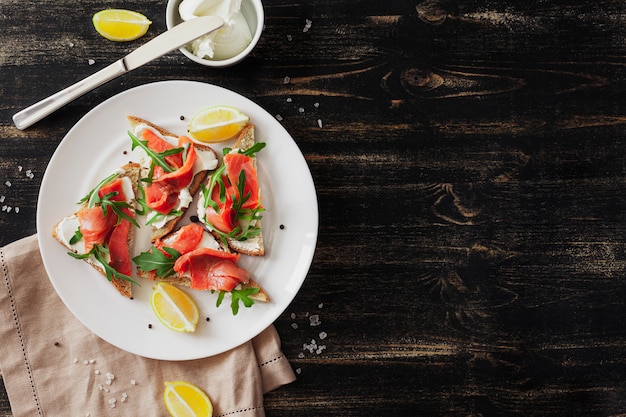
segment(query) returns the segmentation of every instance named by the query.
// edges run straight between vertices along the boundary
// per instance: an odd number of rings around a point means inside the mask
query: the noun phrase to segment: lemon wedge
[[[160,282],[154,286],[151,294],[150,303],[153,311],[161,323],[172,330],[180,332],[194,332],[199,318],[199,312],[195,301],[185,292],[174,285],[164,282]]]
[[[144,15],[133,11],[122,9],[105,9],[94,14],[92,20],[94,27],[99,34],[109,40],[118,42],[131,41],[137,39],[145,34],[152,22]]]
[[[249,117],[236,108],[228,106],[213,106],[200,111],[193,116],[188,126],[188,132],[192,138],[200,142],[213,143],[225,141],[230,139],[237,135],[249,121]]]
[[[165,386],[164,399],[166,407],[172,417],[211,417],[213,413],[213,407],[211,402],[207,395],[198,387],[188,382],[182,381],[178,381],[170,382],[166,381]]]

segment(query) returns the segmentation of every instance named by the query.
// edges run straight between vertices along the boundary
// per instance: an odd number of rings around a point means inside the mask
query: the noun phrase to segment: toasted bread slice
[[[242,241],[230,238],[227,242],[230,249],[235,252],[252,256],[261,256],[265,255],[265,248],[262,231],[256,236]],[[247,150],[256,144],[255,132],[255,128],[254,124],[247,124],[242,130],[233,146],[233,152],[237,152],[238,149]],[[201,213],[204,206],[204,203],[201,198],[198,202],[197,208],[198,212],[198,216],[202,222],[204,217]],[[261,229],[261,220],[255,220],[255,226]],[[256,170],[256,157],[253,157],[254,164]],[[219,235],[214,233],[217,238],[219,239]]]
[[[216,168],[219,162],[216,152],[211,147],[194,143],[198,158],[208,163],[204,164],[198,164],[194,165],[194,175],[191,183],[188,188],[190,194],[192,198],[196,195],[202,183],[206,181],[211,170]],[[126,116],[134,133],[137,134],[137,129],[141,129],[141,126],[149,126],[161,135],[165,139],[170,139],[172,144],[178,140],[179,136],[147,120],[134,116]],[[173,231],[187,210],[189,206],[185,206],[180,209],[182,213],[180,216],[173,216],[163,224],[151,225],[151,242],[164,236]],[[142,161],[143,172],[142,170],[142,176],[146,176],[149,169],[150,161]],[[214,161],[216,163],[211,167],[208,161]]]
[[[156,277],[149,271],[144,271],[138,268],[137,274],[140,278],[149,279],[156,279],[165,281],[182,286],[191,287],[191,277],[186,274],[182,275],[174,272],[166,277]],[[203,238],[199,246],[208,247],[221,251],[230,252],[229,248],[223,244],[210,233],[206,229],[203,233]],[[239,284],[239,288],[245,289],[248,288],[259,288],[258,292],[250,296],[253,300],[266,303],[269,302],[269,297],[265,290],[255,281],[250,278],[246,284]],[[168,247],[168,243],[170,244],[178,239],[180,239],[178,234],[181,229],[175,231],[160,239],[164,247]]]
[[[52,236],[61,244],[74,253],[80,254],[84,253],[84,245],[81,250],[80,242],[74,245],[70,244],[70,239],[79,226],[77,212],[59,221],[54,227],[52,231]],[[136,163],[128,163],[121,167],[117,172],[117,178],[126,177],[131,181],[134,194],[137,195],[141,171],[140,165]],[[129,281],[119,278],[113,277],[111,283],[119,293],[128,298],[132,298],[132,285]],[[94,257],[84,258],[84,261],[106,277],[106,274],[102,265]],[[131,227],[127,239],[128,247],[133,248],[134,232],[134,227]],[[135,203],[133,198],[131,205],[134,211]]]

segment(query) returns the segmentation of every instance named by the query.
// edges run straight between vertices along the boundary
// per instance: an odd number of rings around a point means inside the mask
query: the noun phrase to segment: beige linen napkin
[[[44,269],[35,235],[19,240],[0,249],[0,366],[14,417],[55,416],[169,416],[163,401],[164,381],[184,380],[194,383],[205,391],[214,403],[214,417],[264,417],[263,394],[296,379],[293,370],[281,350],[279,337],[274,327],[270,327],[252,340],[230,351],[205,359],[178,362],[162,361],[140,357],[114,347],[93,334],[78,321],[65,306],[54,290]]]

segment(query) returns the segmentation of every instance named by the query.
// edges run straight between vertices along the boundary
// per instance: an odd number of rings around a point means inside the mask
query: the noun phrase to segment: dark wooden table
[[[36,232],[35,214],[40,183],[48,161],[67,131],[92,107],[126,89],[153,81],[172,79],[196,80],[223,86],[250,98],[281,120],[300,147],[310,167],[319,197],[320,223],[317,252],[303,289],[276,323],[286,353],[299,375],[298,381],[266,395],[267,416],[618,416],[626,414],[626,7],[625,1],[418,1],[265,0],[266,28],[255,52],[244,62],[228,70],[206,69],[175,52],[90,93],[24,132],[15,129],[10,118],[16,111],[107,65],[165,29],[165,1],[147,0],[135,3],[62,0],[0,0],[0,232],[0,246]],[[93,13],[105,7],[127,7],[148,15],[154,22],[145,38],[131,43],[112,43],[98,36],[90,23]],[[0,416],[12,416],[6,393],[0,388]],[[325,349],[306,349],[313,339]],[[320,325],[310,326],[316,314]]]

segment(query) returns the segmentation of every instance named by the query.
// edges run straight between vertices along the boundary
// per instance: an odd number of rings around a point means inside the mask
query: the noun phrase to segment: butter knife
[[[219,16],[207,16],[192,19],[175,26],[169,30],[154,38],[124,57],[97,72],[66,88],[20,111],[13,115],[13,122],[18,129],[22,130],[28,127],[84,94],[117,77],[139,67],[223,26],[224,22]]]

